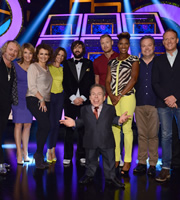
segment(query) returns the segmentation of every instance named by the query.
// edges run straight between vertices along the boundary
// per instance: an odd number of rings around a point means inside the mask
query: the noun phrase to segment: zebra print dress
[[[131,74],[132,66],[133,62],[139,61],[139,58],[136,56],[131,55],[124,60],[118,60],[118,58],[113,59],[107,64],[110,66],[111,70],[111,84],[110,84],[113,95],[117,95],[116,96],[120,94],[126,86],[130,80],[131,78]],[[130,95],[134,93],[134,88],[133,88],[124,96],[126,96]]]

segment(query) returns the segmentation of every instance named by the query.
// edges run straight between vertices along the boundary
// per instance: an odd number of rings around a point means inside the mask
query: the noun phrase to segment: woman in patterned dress
[[[106,89],[108,96],[108,103],[114,105],[116,110],[116,114],[120,116],[126,111],[128,111],[128,115],[134,116],[133,115],[136,103],[134,86],[137,80],[139,72],[139,60],[137,56],[129,55],[128,52],[130,45],[130,34],[126,32],[117,35],[119,40],[118,44],[119,52],[120,52],[118,57],[112,60],[108,64],[108,70],[106,80]],[[132,118],[122,125],[122,129],[124,134],[124,144],[125,152],[124,161],[124,165],[121,171],[121,175],[128,175],[132,158],[132,147],[133,141],[132,122]],[[116,145],[115,150],[115,157],[116,167],[118,167],[120,158],[120,127],[112,126],[113,131]]]

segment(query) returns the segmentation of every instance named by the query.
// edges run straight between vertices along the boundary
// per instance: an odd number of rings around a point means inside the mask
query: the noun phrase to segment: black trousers
[[[69,159],[71,160],[73,156],[73,142],[74,132],[77,131],[77,144],[76,159],[79,160],[81,158],[85,158],[85,149],[83,147],[83,140],[84,130],[83,126],[82,128],[75,129],[66,127],[66,131],[64,141],[64,159]],[[76,117],[78,117],[80,116],[80,112],[81,106],[76,106],[72,104],[65,104],[64,108],[65,110],[65,115],[74,119],[75,121]]]
[[[172,124],[172,159],[171,164],[172,168],[180,168],[180,140],[178,136],[178,130],[175,118],[174,117]]]
[[[91,177],[94,176],[95,173],[99,164],[98,160],[98,156],[101,154],[102,155],[103,163],[103,167],[104,171],[105,179],[109,179],[110,180],[114,179],[116,175],[115,174],[115,148],[105,149],[98,148],[94,149],[86,149],[86,175]]]
[[[3,131],[5,130],[8,120],[9,115],[11,110],[11,104],[4,106],[0,106],[0,164],[4,163],[4,159],[2,145],[2,141]]]
[[[50,108],[50,103],[48,102],[44,102],[46,103],[47,111],[48,112],[43,112],[40,110],[39,109],[39,100],[35,97],[33,97],[29,96],[31,97],[26,97],[27,107],[35,118],[36,118],[38,124],[38,128],[36,133],[37,147],[36,153],[41,154],[43,154],[44,145],[45,145],[48,135],[50,128],[50,122],[49,118]]]

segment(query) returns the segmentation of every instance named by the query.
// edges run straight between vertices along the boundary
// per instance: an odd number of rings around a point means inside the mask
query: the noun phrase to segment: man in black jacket
[[[163,55],[156,57],[153,64],[152,73],[152,85],[157,97],[156,107],[158,108],[158,112],[161,125],[162,139],[161,138],[162,150],[162,169],[158,177],[155,179],[160,182],[164,182],[170,178],[170,173],[172,153],[172,121],[174,116],[175,116],[178,128],[179,137],[180,139],[180,66],[179,68],[180,62],[180,54],[177,49],[177,44],[179,40],[177,34],[177,32],[169,28],[163,35],[163,44],[167,52]]]
[[[1,146],[2,140],[2,135],[8,121],[8,119],[11,109],[11,104],[17,105],[18,101],[17,92],[17,85],[15,69],[13,64],[12,61],[18,57],[20,53],[20,47],[18,43],[16,41],[12,40],[13,41],[8,41],[2,46],[0,54],[0,96],[1,94],[0,103],[0,174],[6,174],[7,172],[6,167],[9,167],[9,165],[5,163],[4,164],[3,151]]]
[[[74,57],[64,62],[63,77],[63,83],[64,93],[65,97],[64,102],[65,115],[75,119],[80,116],[80,108],[84,105],[89,104],[89,100],[88,100],[90,88],[95,82],[95,78],[94,74],[92,61],[82,57],[85,53],[85,44],[81,41],[74,41],[71,46],[72,54],[73,52]],[[66,128],[65,138],[64,145],[64,156],[63,165],[70,165],[73,155],[73,130],[70,128]],[[82,143],[84,131],[81,127],[78,131],[78,137],[77,146],[76,159],[79,160],[83,165],[85,162],[85,151]]]

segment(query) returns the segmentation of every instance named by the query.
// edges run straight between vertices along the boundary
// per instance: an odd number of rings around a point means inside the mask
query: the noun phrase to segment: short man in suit
[[[172,121],[174,116],[175,116],[178,129],[179,137],[180,139],[180,66],[179,68],[180,62],[180,54],[177,48],[177,44],[179,40],[177,34],[177,32],[172,29],[165,30],[163,37],[163,44],[166,50],[165,55],[157,56],[154,61],[152,71],[152,85],[155,92],[157,96],[156,106],[158,110],[159,118],[161,125],[162,139],[161,137],[162,151],[162,169],[157,178],[156,176],[156,181],[163,182],[170,178],[170,173],[172,153]]]
[[[63,83],[64,93],[65,97],[64,102],[65,115],[69,116],[74,119],[80,116],[80,108],[84,105],[89,104],[89,98],[88,100],[89,95],[90,87],[94,84],[95,80],[92,61],[82,57],[85,53],[85,46],[83,42],[78,40],[73,42],[71,46],[72,54],[73,52],[74,57],[64,62],[63,77]],[[73,155],[73,132],[75,131],[67,127],[66,129],[64,145],[64,156],[63,165],[70,165]],[[78,132],[78,137],[77,146],[76,159],[80,161],[80,163],[85,164],[85,151],[83,147],[83,139],[84,129],[79,127]]]
[[[86,172],[84,176],[80,179],[79,183],[86,184],[92,181],[97,168],[99,164],[98,159],[99,154],[102,154],[104,171],[106,181],[107,181],[117,187],[125,187],[116,177],[115,172],[115,143],[113,134],[112,129],[112,124],[120,125],[128,120],[129,116],[126,111],[121,117],[116,117],[116,112],[114,106],[103,103],[105,99],[105,90],[103,86],[98,84],[96,84],[91,87],[90,94],[89,98],[91,102],[91,105],[88,105],[81,108],[81,114],[79,119],[75,120],[66,116],[64,120],[59,121],[65,125],[69,127],[77,127],[85,126],[85,132],[83,140],[83,144],[86,150]]]

